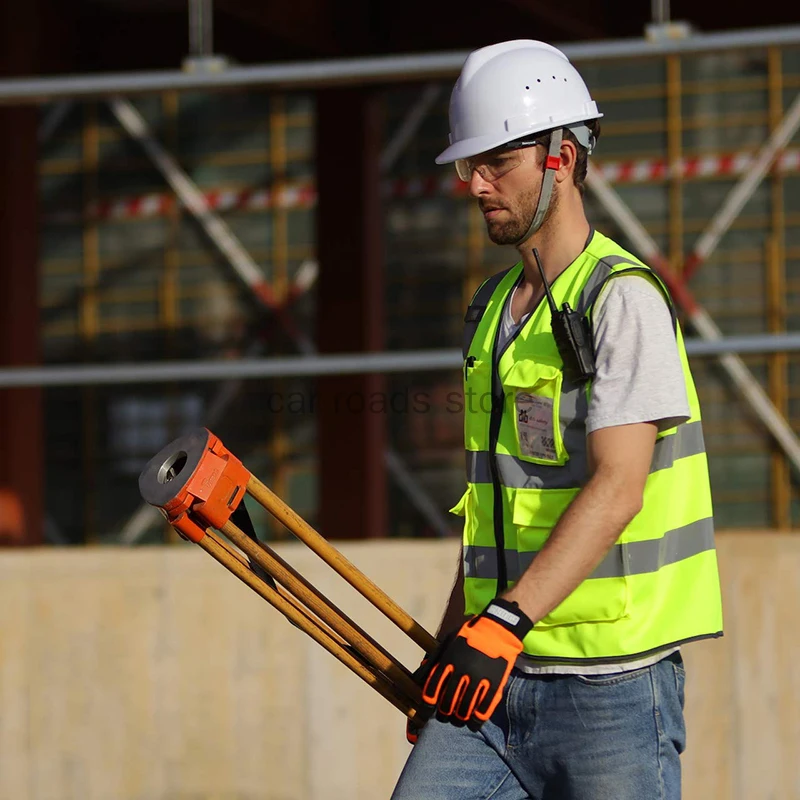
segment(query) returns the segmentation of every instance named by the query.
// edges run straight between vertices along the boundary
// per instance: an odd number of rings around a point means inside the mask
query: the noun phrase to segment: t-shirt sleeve
[[[690,413],[683,371],[670,312],[663,294],[648,278],[638,275],[625,275],[609,281],[595,304],[593,314],[596,374],[593,380],[586,426],[587,433],[607,427],[643,422],[655,422],[661,432],[689,419]]]

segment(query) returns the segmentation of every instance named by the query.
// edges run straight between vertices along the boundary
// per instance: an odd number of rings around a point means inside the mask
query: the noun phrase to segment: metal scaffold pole
[[[206,73],[220,72],[228,67],[228,60],[223,56],[215,55],[213,49],[213,29],[214,15],[213,0],[189,0],[188,14],[189,20],[189,55],[184,59],[183,66],[185,72],[196,73]]]
[[[213,0],[189,0],[189,43],[190,55],[194,58],[204,58],[210,56],[213,52]]]
[[[651,5],[651,11],[654,24],[663,25],[670,21],[670,5],[669,0],[652,0]]]
[[[433,350],[259,358],[246,356],[240,359],[190,360],[117,364],[0,368],[0,389],[40,386],[45,387],[169,383],[178,373],[182,380],[195,382],[297,377],[315,377],[336,375],[460,370],[464,363],[459,349]],[[693,358],[716,357],[738,353],[757,354],[792,352],[800,352],[800,332],[717,338],[686,337],[686,353]]]
[[[413,54],[246,66],[231,66],[218,70],[170,70],[145,72],[15,78],[0,81],[0,104],[42,103],[61,98],[106,98],[110,96],[161,92],[167,90],[213,90],[257,86],[279,90],[317,89],[334,86],[428,81],[450,79],[457,75],[468,53],[463,51]],[[556,45],[573,61],[662,56],[672,53],[693,53],[796,44],[800,43],[800,26],[777,27],[712,33],[695,33],[683,39],[622,39],[580,43],[564,43]]]

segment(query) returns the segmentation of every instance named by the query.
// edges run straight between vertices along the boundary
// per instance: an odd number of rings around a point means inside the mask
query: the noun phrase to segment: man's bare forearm
[[[626,483],[626,474],[610,470],[595,473],[564,513],[542,549],[516,584],[503,596],[518,603],[520,607],[535,623],[555,608],[591,574],[641,507],[641,494],[632,493]]]

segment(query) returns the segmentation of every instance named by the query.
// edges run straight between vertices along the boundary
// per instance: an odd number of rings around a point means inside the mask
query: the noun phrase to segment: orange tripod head
[[[173,441],[149,461],[139,478],[139,489],[144,500],[162,511],[168,520],[184,538],[197,543],[205,536],[207,527],[222,528],[242,501],[251,476],[240,460],[227,450],[218,437],[205,428],[199,428]]]

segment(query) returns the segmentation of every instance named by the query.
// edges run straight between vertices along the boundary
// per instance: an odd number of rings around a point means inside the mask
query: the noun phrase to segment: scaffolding
[[[44,149],[39,171],[43,201],[42,306],[47,363],[100,362],[95,385],[48,388],[48,485],[59,485],[49,513],[59,525],[70,518],[94,540],[112,539],[122,521],[110,508],[130,508],[130,473],[162,444],[202,418],[212,398],[201,369],[243,377],[248,368],[262,370],[236,402],[226,442],[247,434],[248,459],[302,515],[314,520],[315,484],[310,372],[277,375],[277,366],[236,361],[257,337],[271,356],[292,353],[282,332],[267,328],[236,274],[222,263],[152,163],[121,129],[104,98],[112,90],[143,93],[132,106],[242,243],[279,302],[287,302],[300,329],[313,331],[314,292],[293,292],[303,266],[314,259],[313,95],[296,89],[345,81],[450,79],[466,54],[454,53],[319,65],[237,68],[218,75],[103,76],[0,82],[0,103],[60,97],[103,98],[43,105]],[[629,209],[670,270],[686,282],[721,332],[742,347],[745,335],[758,350],[740,355],[792,432],[800,422],[798,363],[791,335],[770,346],[758,337],[800,329],[800,143],[788,113],[800,89],[800,29],[701,35],[674,42],[603,42],[568,46],[605,115],[594,167]],[[447,136],[447,84],[434,82],[424,91],[403,84],[385,91],[389,134],[413,118],[417,131],[399,152],[386,179],[387,307],[390,351],[427,351],[392,374],[390,391],[412,408],[393,412],[388,419],[395,448],[442,508],[448,507],[462,481],[460,416],[448,410],[448,399],[459,392],[459,370],[453,352],[467,299],[485,276],[509,265],[509,252],[488,244],[481,217],[452,176],[431,163]],[[800,514],[787,460],[712,361],[692,360],[703,408],[719,524],[791,527]],[[183,359],[192,361],[182,382],[114,389],[111,362],[121,360]],[[589,215],[598,228],[647,257],[618,219],[594,196],[587,199]],[[393,494],[394,535],[417,534],[421,520]],[[766,178],[733,195],[758,168]],[[298,410],[269,408],[295,395]],[[423,395],[429,409],[415,414],[413,399]],[[710,225],[725,207],[724,225]]]

